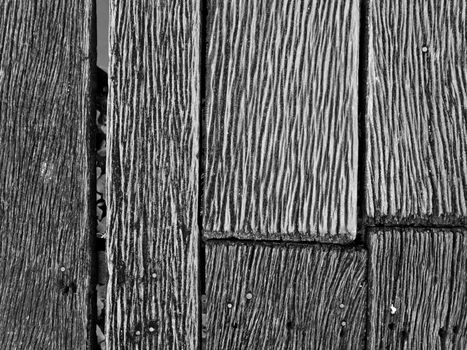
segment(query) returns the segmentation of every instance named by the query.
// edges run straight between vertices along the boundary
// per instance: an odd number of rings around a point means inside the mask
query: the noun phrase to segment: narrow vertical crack
[[[105,337],[104,333],[105,327],[105,313],[106,307],[105,303],[108,278],[106,251],[107,208],[106,201],[106,194],[105,190],[106,186],[106,126],[107,116],[108,74],[102,69],[97,67],[95,99],[96,103],[96,110],[94,126],[95,130],[95,155],[96,159],[95,166],[95,178],[96,184],[94,193],[96,233],[96,263],[97,271],[95,289],[96,287],[96,331],[97,341],[99,345],[98,349],[105,349]]]
[[[358,163],[357,186],[357,221],[358,231],[363,230],[366,222],[366,202],[365,198],[366,190],[366,161],[367,149],[366,138],[367,140],[366,129],[367,101],[368,91],[367,93],[368,75],[368,54],[369,42],[368,12],[369,0],[361,0],[360,7],[360,23],[359,46],[359,60],[358,83]]]
[[[94,228],[94,259],[93,264],[95,272],[93,287],[94,297],[94,324],[93,333],[94,339],[92,350],[105,349],[105,327],[106,293],[108,281],[108,271],[106,253],[107,237],[106,233],[107,228],[106,181],[106,140],[108,81],[108,39],[109,17],[109,0],[99,0],[94,5],[94,35],[96,55],[94,63],[94,81],[95,85],[93,93],[94,101],[94,111],[92,123],[93,135],[93,143],[94,171],[93,178],[94,184],[92,198],[94,212],[93,216]]]
[[[199,305],[198,314],[198,337],[200,349],[204,349],[205,345],[206,327],[207,318],[206,311],[206,305],[205,266],[206,262],[205,255],[205,244],[202,238],[203,232],[203,208],[204,186],[205,153],[204,116],[205,112],[206,90],[205,82],[206,72],[206,52],[207,40],[206,36],[207,20],[207,7],[206,0],[200,0],[200,26],[199,49],[199,55],[200,59],[199,66],[199,109],[199,162],[198,177],[199,181],[198,188],[198,226],[199,230],[198,269],[198,286],[199,294],[198,301]]]
[[[93,350],[97,349],[96,324],[96,293],[95,288],[97,280],[97,265],[96,242],[96,211],[95,206],[96,170],[95,163],[96,161],[94,143],[95,145],[95,128],[94,124],[96,109],[95,94],[97,89],[96,84],[97,37],[96,20],[96,5],[95,0],[88,1],[89,19],[89,53],[88,51],[90,76],[87,103],[89,107],[86,119],[86,164],[87,173],[86,180],[86,219],[88,228],[88,232],[89,274],[89,281],[87,293],[88,310],[87,337],[88,349]]]
[[[360,0],[360,21],[359,44],[358,92],[358,163],[357,186],[357,242],[365,243],[367,250],[367,269],[366,273],[367,283],[367,290],[366,331],[365,339],[371,339],[368,334],[371,330],[371,305],[372,291],[373,287],[371,281],[372,274],[371,269],[371,254],[372,250],[369,244],[369,235],[365,228],[366,220],[366,169],[367,141],[366,128],[367,104],[368,64],[369,36],[369,0]],[[367,340],[364,345],[365,350],[370,347]]]

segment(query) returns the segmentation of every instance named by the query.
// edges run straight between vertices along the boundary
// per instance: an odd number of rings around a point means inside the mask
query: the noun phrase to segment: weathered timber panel
[[[435,229],[419,230],[407,229],[393,230],[387,229],[382,231],[373,231],[370,235],[370,264],[369,283],[370,289],[369,308],[370,308],[368,349],[467,349],[467,230],[453,230]]]
[[[370,0],[369,16],[368,112],[366,120],[368,152],[367,159],[367,182],[366,201],[367,215],[370,222],[385,223],[401,223],[454,224],[467,223],[467,52],[467,2],[460,0],[425,1]]]
[[[198,230],[197,223],[198,201],[199,65],[200,9],[198,0],[170,0],[156,1],[143,0],[138,2],[113,1],[111,5],[111,47],[108,141],[108,152],[109,258],[110,280],[106,328],[108,349],[196,349],[198,345],[198,265]]]
[[[92,1],[6,0],[0,3],[0,255],[0,349],[87,349],[93,338],[93,332],[87,332],[91,307],[88,291],[90,287],[90,268],[89,237],[92,231],[92,205],[86,205],[96,194],[90,192],[89,184],[93,171],[89,130],[94,117],[91,108],[91,58],[93,54],[90,48],[91,36]]]
[[[359,24],[359,1],[279,0],[228,1],[208,0],[207,36],[208,44],[206,75],[206,100],[203,136],[205,182],[203,228],[206,237],[222,237],[231,236],[256,239],[277,239],[333,241],[343,241],[353,239],[356,233],[357,130],[357,95]]]
[[[207,264],[206,270],[207,288],[207,330],[206,349],[359,349],[363,348],[366,324],[366,273],[366,252],[358,249],[325,246],[255,245],[209,243],[206,248]]]

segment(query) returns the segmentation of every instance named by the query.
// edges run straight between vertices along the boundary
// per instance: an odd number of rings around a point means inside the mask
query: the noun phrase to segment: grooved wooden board
[[[226,1],[220,0],[208,0],[207,5],[207,31],[206,102],[203,129],[204,168],[205,178],[203,228],[205,237],[238,237],[256,239],[276,239],[334,241],[345,241],[354,239],[356,232],[357,148],[357,103],[359,24],[359,1],[279,0]]]
[[[89,184],[93,171],[89,129],[94,117],[91,108],[91,27],[92,1],[71,2],[44,0],[3,0],[0,5],[0,135],[0,349],[86,349],[94,339],[93,333],[87,331],[91,309],[88,291],[90,287],[90,267],[89,236],[92,231],[92,206],[86,205],[95,194],[90,192]]]
[[[367,156],[366,209],[369,222],[386,223],[467,224],[467,52],[467,2],[460,0],[424,1],[370,0],[369,19],[368,109],[366,127],[368,151]]]
[[[206,248],[207,310],[207,330],[206,349],[361,349],[363,345],[366,325],[366,268],[367,256],[364,250],[334,246],[262,245],[226,244],[208,243]]]
[[[370,232],[370,265],[369,284],[370,288],[369,307],[370,311],[368,349],[467,349],[467,230],[428,229],[424,230],[402,229],[386,230]]]
[[[198,229],[197,225],[198,201],[199,78],[200,14],[199,1],[171,0],[155,1],[143,0],[135,2],[113,1],[111,5],[110,46],[111,50],[108,140],[108,173],[109,239],[108,247],[110,277],[107,301],[106,335],[108,349],[198,349]]]

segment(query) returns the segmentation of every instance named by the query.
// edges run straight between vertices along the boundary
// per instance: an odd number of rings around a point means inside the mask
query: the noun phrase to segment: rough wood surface
[[[207,310],[207,330],[206,349],[361,349],[363,345],[366,325],[366,273],[366,251],[359,249],[327,246],[267,245],[254,245],[209,243],[206,248]]]
[[[438,349],[442,350],[455,349],[467,349],[467,230],[448,230],[438,229],[416,230],[410,229],[392,230],[388,229],[383,231],[375,231],[370,234],[370,266],[369,283],[370,289],[369,308],[370,308],[368,349]]]
[[[139,1],[111,1],[110,46],[111,50],[108,137],[108,195],[107,202],[109,210],[108,246],[110,278],[107,301],[106,337],[108,349],[198,349],[198,229],[197,224],[198,206],[199,66],[200,9],[198,0],[170,0],[156,1],[143,0]]]
[[[356,233],[357,129],[357,99],[359,24],[359,1],[279,0],[228,1],[208,0],[206,103],[203,136],[205,182],[203,228],[206,237],[222,237],[231,236],[256,239],[277,239],[333,241],[343,241],[353,239]]]
[[[366,206],[369,222],[387,223],[466,224],[467,220],[467,66],[467,2],[463,0],[418,0],[410,1],[384,0],[370,0],[369,19],[368,111],[366,120],[368,149]]]
[[[90,267],[89,236],[92,229],[92,207],[86,204],[95,194],[89,192],[92,160],[89,132],[94,116],[91,112],[91,63],[90,34],[92,11],[92,1],[71,2],[43,0],[3,0],[0,5],[0,250],[0,349],[87,349],[93,336],[87,329],[91,306],[88,294],[90,286]]]

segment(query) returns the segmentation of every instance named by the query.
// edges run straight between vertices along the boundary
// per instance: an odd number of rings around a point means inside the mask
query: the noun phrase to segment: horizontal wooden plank
[[[92,231],[92,206],[86,205],[96,194],[90,192],[90,178],[93,166],[91,153],[90,126],[95,117],[91,109],[91,65],[92,61],[91,36],[92,0],[70,2],[47,0],[3,0],[0,5],[0,256],[0,349],[48,349],[53,350],[74,349],[81,350],[88,349],[95,337],[91,323],[90,276],[90,262],[89,237]]]
[[[366,210],[369,222],[405,224],[467,224],[467,72],[466,68],[467,56],[467,2],[460,0],[424,1],[370,0],[369,21],[368,110],[366,121],[367,159]]]
[[[357,126],[357,96],[359,25],[359,1],[281,0],[226,1],[222,0],[208,0],[207,5],[207,32],[206,101],[203,131],[204,167],[205,179],[203,227],[205,237],[236,237],[254,239],[275,239],[333,241],[348,241],[356,236]]]
[[[108,247],[110,277],[107,300],[106,337],[107,349],[198,349],[198,188],[199,92],[200,4],[198,0],[167,0],[157,1],[144,0],[140,1],[111,1],[110,45],[111,49],[107,166],[108,198]]]
[[[374,230],[369,236],[370,248],[370,263],[369,284],[370,290],[369,307],[370,311],[368,349],[467,349],[467,230],[428,229],[424,230],[404,229]]]
[[[343,248],[332,246],[255,245],[208,243],[206,249],[207,310],[206,349],[362,349],[366,326],[366,253],[363,249]]]

